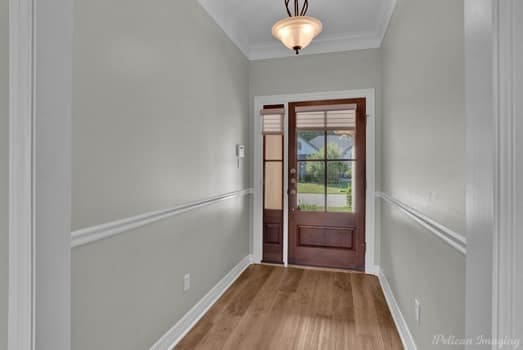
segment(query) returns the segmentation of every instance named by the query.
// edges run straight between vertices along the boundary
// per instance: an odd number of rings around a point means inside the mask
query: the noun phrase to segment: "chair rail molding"
[[[245,196],[252,193],[254,189],[248,188],[211,197],[178,205],[174,207],[162,210],[150,212],[127,218],[106,223],[99,225],[77,230],[71,233],[71,247],[73,248],[107,238],[162,220],[190,211],[217,203],[229,199]]]
[[[380,198],[400,209],[411,218],[420,224],[433,234],[463,254],[466,255],[466,238],[461,234],[454,231],[440,223],[439,223],[397,199],[383,192],[376,192],[376,197]]]

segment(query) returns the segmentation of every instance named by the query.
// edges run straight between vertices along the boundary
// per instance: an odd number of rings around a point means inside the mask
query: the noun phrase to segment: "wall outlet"
[[[190,274],[186,274],[184,275],[184,279],[183,288],[184,292],[189,290],[190,288]]]
[[[421,319],[421,305],[418,299],[415,299],[415,318],[419,326]]]

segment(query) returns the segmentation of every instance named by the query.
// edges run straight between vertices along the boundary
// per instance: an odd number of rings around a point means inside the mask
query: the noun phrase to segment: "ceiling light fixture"
[[[302,6],[300,11],[299,0],[294,0],[294,16],[293,16],[289,7],[290,0],[284,0],[287,12],[289,17],[276,22],[272,28],[272,33],[274,37],[278,39],[288,48],[295,51],[297,56],[300,51],[309,45],[312,41],[322,30],[322,23],[317,19],[306,15],[309,7],[308,0],[304,0],[303,6]]]

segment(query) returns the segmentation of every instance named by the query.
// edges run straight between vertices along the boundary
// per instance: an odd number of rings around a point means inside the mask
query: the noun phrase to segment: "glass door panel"
[[[297,190],[298,210],[305,211],[325,211],[325,173],[324,162],[320,161],[298,161],[298,174],[297,179],[298,183]]]

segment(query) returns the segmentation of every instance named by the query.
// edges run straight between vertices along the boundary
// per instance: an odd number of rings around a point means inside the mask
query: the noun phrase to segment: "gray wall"
[[[379,121],[381,113],[381,74],[380,49],[361,50],[325,54],[305,55],[294,57],[250,61],[250,100],[251,104],[250,113],[252,112],[254,97],[259,96],[306,93],[345,90],[365,89],[374,88],[376,93],[376,115],[377,119],[376,128],[379,129]],[[379,169],[377,169],[377,188],[379,188]],[[381,140],[377,140],[377,148]]]
[[[248,163],[236,168],[235,145],[249,141],[248,106],[248,61],[205,12],[192,0],[171,1],[105,0],[80,0],[75,2],[74,22],[73,91],[73,130],[72,227],[79,229],[245,188],[249,186]],[[249,197],[226,201],[147,226],[110,239],[72,249],[72,346],[73,350],[92,349],[142,349],[150,347],[158,339],[241,259],[249,254]],[[191,290],[183,294],[183,276],[191,272]]]
[[[250,91],[252,97],[257,96],[343,90],[373,88],[380,89],[380,49],[374,49],[344,52],[312,55],[253,61],[250,62]]]
[[[465,233],[465,189],[464,156],[465,152],[464,69],[464,16],[462,0],[399,0],[382,47],[383,96],[382,153],[382,190],[440,223],[461,234]],[[465,257],[387,203],[382,203],[381,264],[419,348],[424,350],[439,348],[431,343],[434,334],[454,335],[462,338],[464,334],[465,270]],[[422,303],[422,315],[420,325],[416,323],[414,313],[415,297]]]
[[[7,316],[8,294],[8,166],[9,159],[8,150],[8,131],[9,127],[8,122],[9,117],[8,112],[9,88],[9,41],[8,0],[0,0],[0,350],[7,350]]]

